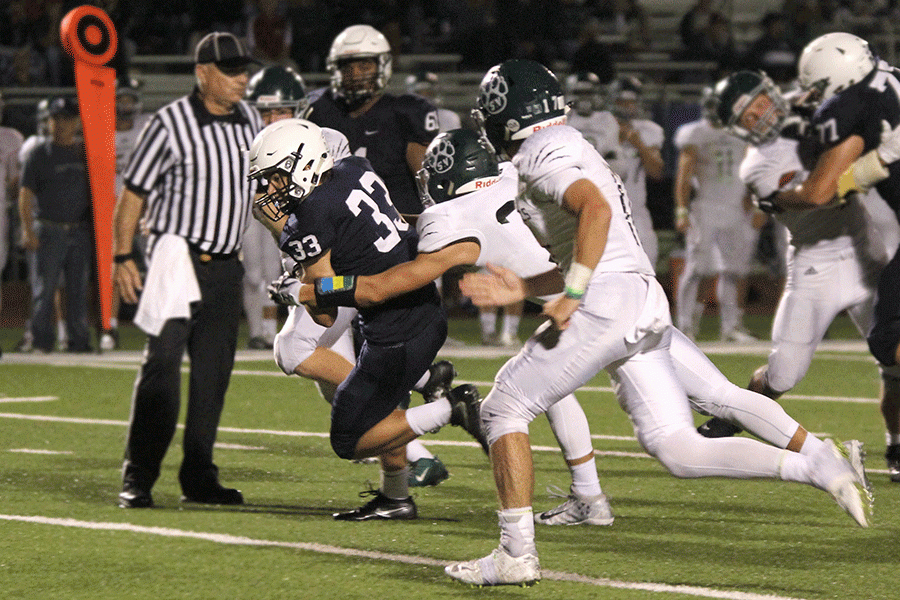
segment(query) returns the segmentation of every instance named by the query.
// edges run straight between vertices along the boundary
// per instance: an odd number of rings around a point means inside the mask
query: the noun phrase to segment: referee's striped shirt
[[[195,88],[194,93],[168,104],[154,114],[139,137],[124,174],[125,185],[132,191],[146,198],[145,226],[154,237],[164,233],[172,233],[183,237],[199,251],[226,254],[238,251],[248,222],[255,184],[247,180],[248,163],[247,152],[262,126],[258,113],[242,101],[229,116],[214,116],[207,111]]]

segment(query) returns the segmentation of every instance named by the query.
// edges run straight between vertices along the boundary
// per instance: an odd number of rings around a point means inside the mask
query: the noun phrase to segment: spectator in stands
[[[289,56],[293,41],[292,27],[284,6],[279,0],[256,0],[258,11],[249,21],[247,29],[247,35],[248,47],[255,58],[264,64],[275,64],[290,67],[296,70],[297,66]]]
[[[295,0],[290,9],[290,14],[292,25],[292,42],[291,57],[298,66],[298,72],[319,72],[325,70],[325,61],[335,30],[335,13],[336,7],[330,2],[322,3],[315,0]]]
[[[650,24],[648,15],[639,0],[613,0],[613,2],[604,2],[597,9],[597,14],[600,18],[606,32],[624,37],[624,42],[616,47],[626,52],[640,51],[650,49],[651,45]]]
[[[690,30],[689,35],[685,36],[686,29],[682,20],[682,37],[689,40],[680,58],[684,60],[711,61],[716,63],[713,73],[699,72],[685,72],[682,77],[682,83],[707,83],[710,75],[717,79],[736,68],[739,57],[733,37],[731,23],[722,13],[713,11],[705,20],[706,25],[700,33],[700,37],[694,37],[694,30]],[[699,15],[692,22],[697,23],[702,19]]]
[[[683,45],[687,49],[696,48],[704,44],[709,30],[714,12],[712,0],[697,0],[697,2],[685,13],[680,22],[679,29]]]
[[[609,48],[598,39],[602,31],[600,20],[591,17],[583,26],[579,38],[580,44],[573,54],[571,61],[571,71],[576,72],[590,72],[596,74],[601,84],[609,84],[615,79],[616,71]]]
[[[777,12],[768,12],[761,20],[760,24],[763,34],[753,42],[745,56],[743,61],[745,69],[766,72],[775,83],[781,85],[788,83],[795,79],[797,75],[796,65],[799,57],[799,48],[791,35],[785,15]]]

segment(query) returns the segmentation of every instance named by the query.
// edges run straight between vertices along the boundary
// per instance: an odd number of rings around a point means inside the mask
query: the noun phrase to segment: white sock
[[[900,444],[900,433],[896,434],[892,434],[888,432],[886,435],[886,445],[896,445]]]
[[[441,398],[430,403],[417,406],[411,408],[406,411],[406,418],[411,429],[418,435],[430,432],[448,424],[450,419],[451,409],[449,400],[445,398]]]
[[[809,484],[811,484],[810,462],[808,458],[800,454],[785,450],[784,449],[779,470],[779,478],[784,481],[788,481]]]
[[[482,336],[486,337],[494,334],[496,327],[497,315],[495,311],[491,310],[481,311],[479,316]]]
[[[409,497],[408,481],[409,471],[408,465],[397,471],[386,471],[382,469],[381,474],[381,484],[380,489],[383,494],[389,498],[399,500]]]
[[[111,317],[109,322],[110,328],[111,329],[116,329],[118,326],[118,319],[114,317]]]
[[[263,317],[261,324],[261,331],[262,335],[267,341],[272,342],[277,334],[277,320],[274,318],[267,318]]]
[[[591,498],[602,494],[596,469],[596,459],[592,457],[589,461],[569,467],[572,477],[572,484],[571,491],[577,496],[581,498]]]
[[[515,508],[498,511],[499,523],[501,530],[500,545],[511,557],[518,557],[528,554],[537,554],[534,538],[535,534],[535,527],[532,506]]]
[[[812,455],[821,448],[824,443],[822,440],[808,433],[799,453],[806,456]]]
[[[67,340],[67,335],[66,322],[61,320],[57,322],[57,335],[58,341],[63,342]]]
[[[435,457],[417,438],[407,444],[406,449],[407,461],[410,463],[414,463],[423,458],[427,458],[431,459]]]
[[[413,388],[414,390],[419,391],[423,388],[428,381],[431,375],[430,371],[426,371],[422,376],[416,383]]]
[[[517,334],[521,319],[520,315],[504,315],[503,328],[504,335],[515,338]]]

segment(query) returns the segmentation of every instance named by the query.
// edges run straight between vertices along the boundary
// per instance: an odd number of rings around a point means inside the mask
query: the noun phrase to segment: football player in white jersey
[[[595,148],[622,180],[632,204],[632,218],[644,249],[654,266],[658,257],[658,241],[647,204],[646,178],[658,179],[663,176],[664,165],[661,153],[664,137],[663,127],[643,117],[643,107],[641,101],[642,83],[634,77],[623,77],[611,83],[607,96],[608,110],[599,110],[602,95],[599,80],[592,72],[571,75],[566,81],[568,100],[575,109],[568,116],[568,124],[580,132]]]
[[[610,374],[619,401],[631,418],[641,445],[677,477],[775,478],[805,483],[827,491],[862,527],[867,524],[854,469],[829,440],[807,456],[743,438],[706,439],[695,431],[685,391],[677,376],[669,349],[673,334],[667,300],[631,223],[630,204],[620,179],[576,130],[565,125],[565,104],[558,81],[546,67],[529,60],[509,60],[490,69],[482,81],[475,112],[490,142],[513,160],[525,191],[515,202],[527,225],[550,251],[559,269],[525,280],[518,278],[512,271],[498,268],[496,275],[467,274],[462,290],[478,304],[489,305],[565,291],[544,305],[544,314],[551,318],[498,373],[493,388],[481,406],[481,415],[491,447],[491,459],[500,500],[501,546],[482,559],[449,565],[445,570],[453,578],[475,585],[528,584],[541,578],[534,536],[532,498],[534,477],[528,432],[530,421],[604,369]]]
[[[135,87],[125,86],[116,90],[115,150],[116,156],[115,191],[117,199],[121,194],[123,185],[123,173],[141,132],[151,116],[142,112],[142,102],[140,94]],[[102,332],[100,338],[100,350],[107,351],[115,349],[119,346],[118,315],[121,301],[118,288],[114,285],[111,309],[110,329]],[[143,234],[139,233],[135,237],[135,256],[142,256],[144,240]]]
[[[714,116],[704,109],[703,118],[681,125],[676,131],[674,143],[679,152],[674,192],[676,211],[676,229],[685,236],[684,267],[679,279],[676,295],[676,321],[678,328],[692,339],[696,337],[700,318],[705,308],[705,301],[697,299],[701,283],[717,277],[717,294],[720,316],[720,336],[723,341],[745,342],[755,340],[743,326],[743,300],[746,277],[749,272],[758,236],[753,224],[753,206],[749,194],[737,175],[737,169],[746,149],[747,143],[731,135],[712,120]]]
[[[664,173],[664,164],[661,153],[664,137],[663,127],[644,117],[644,108],[642,102],[642,84],[636,77],[624,76],[610,84],[607,96],[608,110],[585,115],[583,110],[572,115],[571,126],[580,131],[621,178],[631,202],[632,210],[632,220],[637,230],[642,245],[654,268],[658,257],[658,242],[647,203],[647,178],[660,179]]]
[[[772,348],[767,363],[754,373],[749,387],[775,400],[794,387],[806,374],[815,351],[835,317],[845,310],[862,335],[866,336],[872,325],[878,278],[892,251],[884,246],[884,236],[875,228],[866,207],[881,200],[872,189],[866,202],[856,194],[848,196],[845,203],[824,208],[786,211],[774,215],[788,230],[790,238],[786,260],[789,275],[773,321]],[[745,71],[736,73],[721,81],[715,86],[716,113],[731,133],[752,144],[740,168],[740,177],[759,198],[802,184],[809,173],[811,159],[816,157],[821,146],[809,136],[803,119],[792,112],[786,100],[765,74]],[[900,367],[881,364],[881,402],[888,432],[893,428],[888,416],[900,406]]]
[[[19,162],[19,153],[24,140],[22,134],[13,128],[2,126],[0,130],[0,273],[4,269],[8,258],[8,252],[10,247],[9,198],[18,198]],[[0,115],[3,110],[3,99],[0,95]],[[2,293],[0,293],[0,306],[2,306]]]

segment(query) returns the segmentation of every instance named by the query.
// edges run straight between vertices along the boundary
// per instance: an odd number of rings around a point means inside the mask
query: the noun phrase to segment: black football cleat
[[[896,444],[887,446],[885,457],[889,473],[890,481],[900,483],[900,444]]]
[[[420,392],[423,397],[425,403],[429,403],[439,399],[449,397],[451,387],[453,380],[457,373],[452,363],[446,360],[442,360],[432,364],[429,369],[430,376],[428,380]]]
[[[334,519],[340,521],[392,520],[411,520],[417,518],[417,508],[411,496],[404,499],[391,499],[378,490],[368,490],[360,493],[360,497],[372,495],[373,499],[364,505],[351,511],[333,514]]]
[[[451,390],[449,398],[451,406],[450,424],[461,427],[478,441],[485,453],[489,456],[489,446],[480,416],[481,398],[477,388],[471,384],[463,384]]]
[[[697,429],[698,433],[707,438],[718,438],[731,437],[744,431],[727,420],[716,417],[713,418],[702,424]]]
[[[118,495],[118,506],[122,508],[149,508],[153,507],[153,501],[150,492],[139,487],[131,483],[124,483],[122,492]]]

